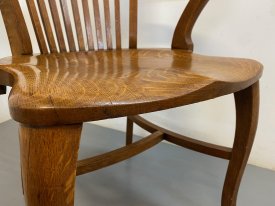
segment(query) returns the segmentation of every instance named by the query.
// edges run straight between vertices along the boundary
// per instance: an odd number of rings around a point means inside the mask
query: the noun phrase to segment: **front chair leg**
[[[258,121],[259,99],[259,82],[258,82],[246,89],[239,92],[235,93],[236,115],[236,125],[235,140],[233,146],[231,159],[230,159],[225,181],[223,190],[222,199],[222,206],[236,206],[237,196],[242,177],[249,157],[254,140],[255,135]]]
[[[82,127],[82,123],[78,125],[52,127],[34,127],[23,125],[20,126],[19,134],[20,138],[21,163],[22,173],[22,180],[26,206],[74,206],[74,194],[76,171],[77,158]]]

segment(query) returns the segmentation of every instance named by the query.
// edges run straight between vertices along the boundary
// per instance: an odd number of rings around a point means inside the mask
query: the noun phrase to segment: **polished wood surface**
[[[156,132],[128,146],[126,146],[110,152],[90,158],[78,161],[77,164],[77,175],[81,175],[100,169],[114,164],[130,158],[140,153],[145,151],[159,143],[163,140],[163,133],[159,131],[156,131]]]
[[[11,49],[11,51],[13,55],[17,55],[32,54],[32,46],[30,37],[24,19],[18,0],[0,0],[0,8],[2,16],[6,29]]]
[[[232,152],[232,156],[230,160],[225,180],[224,185],[222,196],[222,205],[229,206],[236,206],[237,202],[237,196],[239,188],[242,178],[253,144],[258,123],[259,109],[259,83],[257,82],[251,86],[246,89],[239,92],[235,93],[236,117],[236,125],[235,138],[233,147]]]
[[[208,2],[210,0],[190,0],[188,4],[182,15],[179,20],[175,30],[172,42],[172,48],[175,49],[183,49],[191,51],[193,51],[193,47],[194,47],[191,35],[192,33],[193,28],[200,14]]]
[[[5,86],[13,86],[9,98],[9,106],[12,117],[21,124],[20,129],[21,156],[23,187],[27,206],[73,206],[75,173],[81,174],[105,167],[131,157],[155,145],[164,139],[172,143],[200,152],[230,160],[224,186],[221,206],[236,206],[237,193],[253,142],[257,126],[259,89],[258,81],[262,74],[262,65],[256,61],[247,59],[222,57],[213,57],[193,54],[192,30],[208,0],[190,0],[182,14],[175,29],[171,49],[138,49],[138,9],[141,1],[129,0],[129,45],[122,45],[121,22],[120,0],[111,1],[107,0],[80,1],[76,0],[26,0],[28,8],[27,15],[31,18],[36,40],[31,41],[18,0],[0,0],[0,8],[8,36],[13,56],[0,59],[0,95],[5,93]],[[196,140],[160,127],[136,115],[185,105],[220,97],[234,92],[237,112],[237,125],[233,149]],[[82,122],[128,116],[127,125],[126,146],[102,155],[76,162]],[[137,142],[132,141],[134,123],[154,134]],[[33,55],[32,43],[38,43],[41,55]]]
[[[76,125],[56,127],[46,128],[35,128],[22,125],[21,124],[19,132],[20,140],[21,162],[23,187],[26,204],[28,206],[74,206],[74,188],[75,184],[76,168],[82,125]]]
[[[231,158],[232,153],[232,149],[227,147],[217,145],[201,141],[173,132],[167,129],[165,129],[152,123],[145,119],[139,116],[131,116],[127,118],[127,123],[130,122],[127,125],[127,139],[131,140],[131,132],[133,126],[130,124],[134,123],[136,124],[145,130],[151,133],[154,133],[158,131],[162,133],[163,133],[163,138],[167,141],[172,143],[192,150],[220,158],[226,159],[230,160]]]
[[[50,11],[46,10],[45,5],[45,0],[37,0],[38,8],[36,6],[35,0],[26,0],[28,6],[28,10],[36,36],[41,54],[71,51],[71,52],[80,51],[88,51],[96,49],[110,49],[114,48],[121,49],[121,33],[120,0],[114,0],[115,33],[111,33],[110,16],[110,2],[107,0],[103,0],[104,9],[105,23],[101,22],[99,4],[98,0],[93,0],[93,11],[91,11],[87,0],[80,1],[74,0],[49,0],[49,5]],[[18,0],[0,0],[0,7],[2,15],[7,31],[13,55],[28,54],[32,54],[32,44]],[[191,37],[192,30],[201,12],[209,0],[190,0],[187,6],[183,12],[175,30],[171,48],[193,51],[193,43]],[[129,0],[129,48],[137,48],[138,44],[138,8],[139,4],[138,0]],[[95,22],[95,28],[92,28],[91,16],[93,13]],[[105,25],[106,38],[103,38],[102,29]],[[70,17],[69,4],[71,4],[73,17]],[[95,29],[95,38],[98,42],[93,42],[93,29]],[[86,32],[84,36],[81,28],[84,27]],[[112,36],[115,36],[116,43],[112,42]],[[62,23],[65,27],[65,34],[62,29]],[[74,32],[76,33],[77,43],[74,38]],[[61,7],[61,12],[59,12],[57,4]],[[53,27],[50,23],[51,19],[53,22]],[[79,19],[84,18],[84,23]],[[84,9],[79,13],[81,7]],[[58,40],[56,44],[54,37]],[[84,43],[86,38],[87,45]],[[71,22],[73,18],[74,23]],[[66,46],[68,43],[68,49]]]
[[[138,12],[138,0],[131,0],[130,3],[130,18],[129,23],[130,21],[129,32],[129,48],[132,49],[136,49],[137,47],[137,36],[138,18],[137,20]]]
[[[82,122],[142,113],[175,107],[213,98],[238,91],[256,82],[261,77],[262,65],[252,60],[228,58],[222,58],[202,56],[179,50],[124,50],[120,51],[109,51],[82,53],[71,53],[31,56],[18,56],[0,59],[0,69],[10,73],[14,78],[13,90],[9,99],[10,110],[14,119],[22,123],[34,125],[47,125],[81,123]]]

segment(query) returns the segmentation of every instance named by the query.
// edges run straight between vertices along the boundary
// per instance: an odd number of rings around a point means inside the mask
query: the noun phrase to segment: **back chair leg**
[[[26,206],[74,206],[74,195],[77,161],[79,145],[82,127],[81,123],[80,125],[76,125],[41,128],[37,128],[25,125],[21,125],[19,131],[21,159],[22,179],[24,193]]]
[[[133,124],[134,124],[132,120],[128,117],[127,116],[127,120],[126,135],[126,145],[129,145],[133,143]]]
[[[2,85],[0,85],[0,95],[6,94],[6,87]]]
[[[236,107],[236,125],[235,138],[232,151],[232,155],[230,160],[224,184],[223,192],[222,197],[222,206],[236,206],[238,192],[242,177],[250,154],[254,140],[256,130],[258,121],[259,99],[259,82],[258,82],[246,89],[241,91],[234,94]]]

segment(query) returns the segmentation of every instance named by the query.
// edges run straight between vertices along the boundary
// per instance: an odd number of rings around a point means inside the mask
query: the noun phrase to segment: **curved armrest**
[[[208,2],[210,0],[190,0],[183,13],[180,18],[175,30],[172,43],[172,49],[182,49],[186,50],[193,51],[193,44],[192,40],[191,35],[194,25],[196,22],[201,12],[204,8]]]
[[[21,10],[19,4],[18,0],[0,0],[0,8],[2,15],[4,23],[6,27],[7,32],[11,48],[12,54],[15,55],[32,54],[32,47],[29,34],[27,30],[27,27]]]

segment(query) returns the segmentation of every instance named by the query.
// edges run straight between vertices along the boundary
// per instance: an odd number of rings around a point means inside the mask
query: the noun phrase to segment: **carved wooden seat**
[[[18,0],[0,0],[0,7],[8,35],[13,56],[0,59],[0,94],[5,94],[5,86],[13,86],[8,102],[13,119],[20,123],[20,139],[22,178],[26,205],[31,206],[72,206],[74,202],[74,192],[75,176],[87,173],[113,164],[131,157],[165,140],[199,152],[229,160],[229,165],[225,181],[221,203],[222,206],[236,206],[237,193],[252,145],[257,125],[259,96],[259,86],[258,81],[262,73],[262,65],[254,60],[234,58],[204,56],[192,53],[193,47],[191,32],[197,18],[208,0],[190,0],[179,21],[174,34],[172,49],[137,49],[137,16],[138,0],[130,0],[129,49],[121,49],[120,0],[114,0],[114,12],[115,24],[111,24],[110,0],[102,0],[105,23],[101,23],[99,4],[98,0],[59,0],[26,0],[41,54],[33,55],[32,44]],[[232,93],[235,97],[237,118],[235,139],[233,149],[199,141],[162,128],[136,115],[181,106],[211,99]],[[126,146],[111,152],[83,160],[77,161],[77,156],[82,126],[82,122],[119,117],[128,115],[127,124]],[[133,122],[153,134],[137,142],[132,143]],[[115,42],[113,42],[111,25],[115,27]],[[101,29],[105,25],[105,38]],[[93,22],[96,28],[92,28]]]

